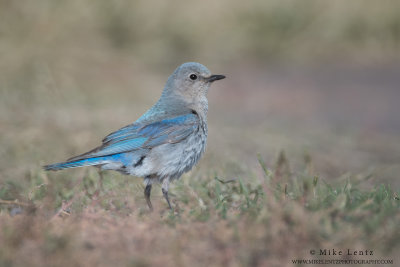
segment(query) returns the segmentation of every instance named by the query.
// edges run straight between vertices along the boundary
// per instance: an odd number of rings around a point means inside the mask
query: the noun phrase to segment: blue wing
[[[184,139],[199,129],[199,119],[197,115],[193,114],[187,114],[148,124],[134,124],[124,127],[117,131],[108,135],[107,137],[103,139],[103,145],[93,150],[79,156],[69,159],[69,161],[95,157],[99,157],[143,149],[149,149],[167,143],[176,143]]]

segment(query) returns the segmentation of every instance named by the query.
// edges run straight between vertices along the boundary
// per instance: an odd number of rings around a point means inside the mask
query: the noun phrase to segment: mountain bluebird
[[[102,145],[84,154],[71,158],[64,162],[44,166],[45,170],[51,170],[55,171],[63,169],[87,166],[95,166],[103,170],[115,170],[128,175],[143,177],[145,185],[144,196],[151,211],[153,209],[150,199],[150,194],[153,183],[161,183],[163,194],[171,210],[171,206],[168,196],[168,190],[170,181],[177,179],[184,173],[189,171],[198,161],[205,150],[207,137],[207,121],[208,101],[206,96],[211,83],[226,78],[222,75],[212,75],[206,67],[198,63],[188,62],[178,67],[168,79],[161,96],[157,103],[152,107],[135,122],[108,135],[102,141]]]

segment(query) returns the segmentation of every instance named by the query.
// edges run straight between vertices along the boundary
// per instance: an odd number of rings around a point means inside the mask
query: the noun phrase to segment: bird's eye
[[[198,78],[197,75],[193,74],[192,74],[189,76],[191,80],[196,80]]]

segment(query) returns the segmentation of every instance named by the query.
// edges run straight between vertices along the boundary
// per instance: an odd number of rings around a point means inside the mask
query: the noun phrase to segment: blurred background
[[[203,1],[40,0],[0,0],[0,266],[282,266],[292,266],[290,259],[309,256],[310,249],[328,248],[374,250],[374,259],[383,259],[390,254],[396,259],[400,237],[398,204],[400,183],[400,1],[363,1],[351,0],[319,1],[276,0],[242,1],[237,0]],[[112,172],[104,173],[104,188],[100,189],[95,168],[81,168],[57,172],[44,172],[41,166],[64,160],[98,146],[105,135],[133,122],[157,101],[168,77],[181,63],[194,60],[205,65],[215,74],[224,74],[228,78],[214,83],[209,92],[209,134],[207,150],[199,164],[179,181],[173,183],[170,193],[175,212],[168,211],[159,186],[151,193],[155,212],[149,214],[143,195],[142,180]],[[270,171],[263,173],[258,158]]]
[[[382,181],[399,185],[400,161],[400,1],[291,1],[287,0],[257,1],[159,1],[155,3],[147,1],[83,1],[79,0],[59,1],[22,1],[0,0],[0,182],[17,181],[28,184],[31,173],[40,171],[41,165],[63,160],[97,146],[106,134],[134,121],[157,100],[167,78],[177,66],[186,61],[196,61],[205,65],[214,73],[227,75],[228,79],[214,84],[209,93],[209,138],[207,152],[197,170],[212,173],[224,169],[223,176],[228,178],[258,170],[257,154],[261,155],[269,166],[273,166],[279,152],[284,151],[293,165],[292,170],[311,161],[316,174],[329,179],[352,174],[370,175]]]

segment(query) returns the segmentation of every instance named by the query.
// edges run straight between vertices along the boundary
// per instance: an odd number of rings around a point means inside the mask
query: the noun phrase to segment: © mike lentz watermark
[[[367,250],[349,249],[327,249],[323,248],[321,249],[313,249],[309,250],[309,254],[313,256],[318,257],[317,259],[293,259],[291,263],[295,264],[343,264],[350,265],[354,264],[359,265],[359,264],[366,265],[377,265],[375,264],[384,265],[393,265],[394,263],[393,259],[379,259],[375,258],[374,251],[366,249]]]

